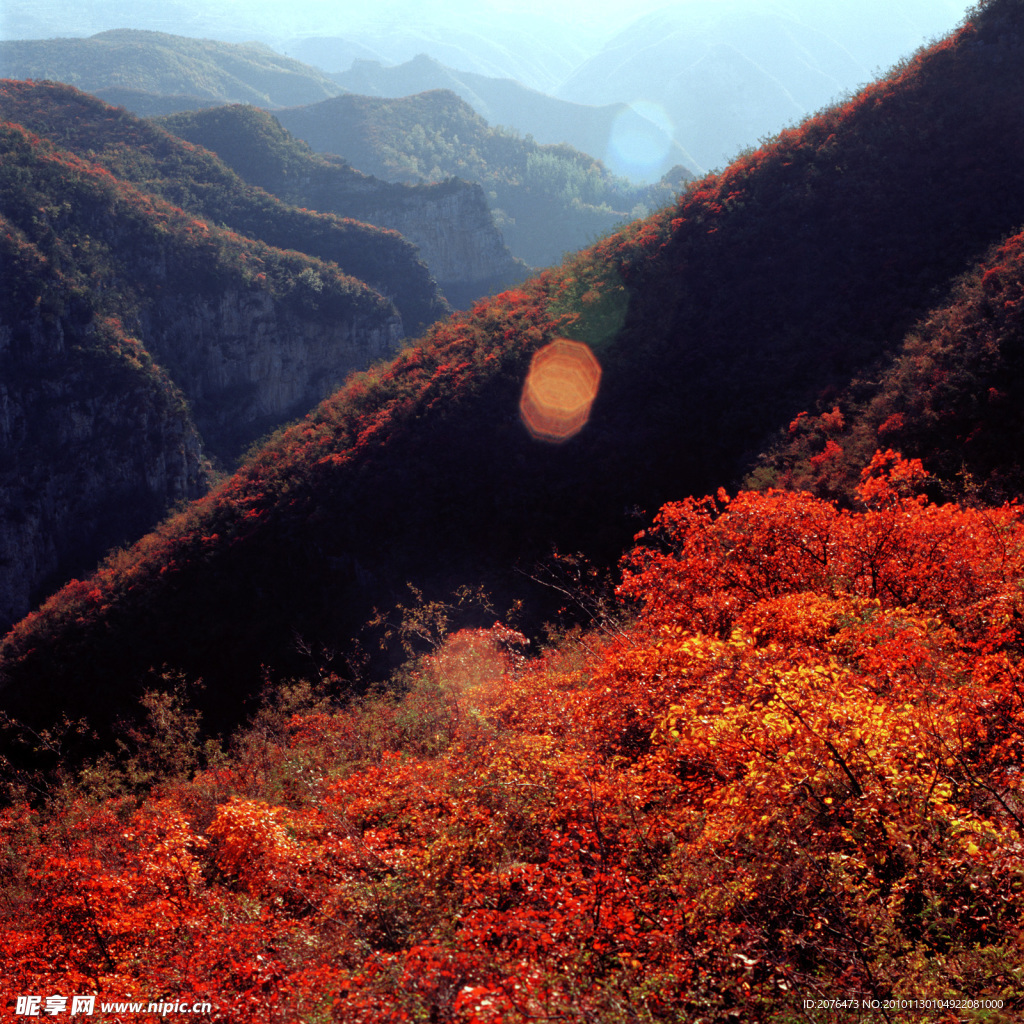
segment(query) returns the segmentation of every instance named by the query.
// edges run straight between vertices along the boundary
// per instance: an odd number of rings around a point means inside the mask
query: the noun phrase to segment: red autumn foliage
[[[990,1000],[989,1020],[1010,1022],[1024,1010],[1017,968],[1022,940],[1020,762],[1024,752],[1019,578],[1024,574],[1024,522],[1014,506],[983,510],[932,504],[914,494],[922,467],[887,451],[864,473],[861,510],[842,509],[804,493],[743,493],[666,505],[626,561],[621,596],[634,611],[615,627],[525,661],[520,636],[504,627],[455,634],[420,667],[408,695],[283,713],[242,735],[220,763],[187,777],[159,780],[137,799],[83,792],[37,808],[15,804],[0,819],[6,851],[0,957],[8,993],[67,991],[212,1001],[214,1021],[419,1021],[516,1024],[537,1019],[779,1021],[811,999],[930,1000],[929,1020],[960,1021],[954,1000]],[[896,1003],[885,1020],[921,1020],[921,1012]],[[840,1006],[813,1019],[843,1020]]]

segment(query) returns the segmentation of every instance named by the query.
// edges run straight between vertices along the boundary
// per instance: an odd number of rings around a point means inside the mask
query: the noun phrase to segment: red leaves
[[[287,715],[273,743],[264,732],[236,745],[234,761],[150,796],[138,811],[119,801],[54,808],[48,821],[12,808],[0,823],[12,850],[1,957],[11,983],[27,992],[67,977],[88,991],[209,993],[223,1020],[336,1020],[360,1024],[412,1020],[516,1024],[547,1018],[612,1019],[622,1006],[649,1019],[770,1020],[823,984],[838,993],[959,992],[1010,999],[1000,978],[1015,962],[1021,922],[1017,852],[1024,835],[1018,767],[1024,754],[1024,680],[1016,615],[1024,536],[1017,511],[936,507],[909,494],[921,468],[886,451],[874,460],[861,512],[843,511],[805,494],[742,494],[667,505],[628,560],[622,592],[641,608],[636,625],[526,662],[520,636],[505,627],[457,633],[422,663],[408,697]]]

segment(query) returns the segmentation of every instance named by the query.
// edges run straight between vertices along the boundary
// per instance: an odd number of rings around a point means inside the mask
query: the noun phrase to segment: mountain
[[[556,8],[536,9],[525,16],[521,8],[508,12],[475,3],[418,1],[414,4],[377,3],[373,8],[331,7],[317,1],[286,6],[266,0],[226,0],[216,7],[193,0],[168,0],[157,7],[120,0],[95,0],[75,8],[26,0],[6,0],[0,20],[0,37],[9,40],[94,36],[126,27],[158,34],[222,40],[251,48],[253,39],[300,60],[341,72],[348,65],[335,63],[350,54],[397,64],[426,50],[452,66],[494,77],[513,77],[541,90],[550,91],[579,63],[593,53],[623,19],[614,9],[581,21]]]
[[[183,113],[162,119],[159,124],[181,137],[215,152],[246,181],[264,188],[289,204],[346,217],[396,231],[417,245],[421,256],[449,300],[459,307],[522,280],[528,271],[524,263],[513,258],[494,225],[481,186],[453,179],[438,184],[410,186],[386,182],[362,173],[338,159],[314,155],[304,142],[293,138],[272,114],[253,107],[235,105],[193,113]],[[399,295],[412,283],[397,272],[391,276],[386,290]]]
[[[641,110],[656,111],[695,160],[705,168],[722,166],[742,149],[852,91],[934,33],[951,25],[964,8],[958,3],[909,2],[865,5],[844,0],[811,6],[790,2],[766,4],[749,0],[687,0],[643,16],[610,40],[602,51],[578,66],[555,92],[561,98],[583,103],[607,103],[628,98]]]
[[[924,316],[890,358],[838,393],[796,417],[750,478],[751,484],[805,489],[849,500],[878,448],[891,448],[922,462],[932,490],[943,498],[996,503],[1024,495],[1024,463],[1019,455],[1024,437],[1024,349],[1024,234],[1016,234],[992,248],[952,289],[950,300]]]
[[[335,153],[362,170],[392,181],[428,182],[456,176],[479,183],[486,193],[494,218],[513,254],[535,267],[550,265],[624,221],[670,201],[689,174],[683,167],[654,186],[639,187],[613,175],[592,157],[567,145],[545,145],[490,126],[464,101],[446,89],[395,99],[348,95],[308,106],[277,111],[278,120],[292,133],[320,152]]]
[[[16,122],[88,160],[101,163],[118,178],[150,191],[198,216],[283,249],[296,250],[337,264],[343,271],[393,298],[407,334],[414,336],[449,309],[414,247],[394,233],[346,218],[341,219],[290,206],[245,182],[213,154],[183,141],[153,125],[75,89],[52,83],[7,83],[0,97],[0,116]],[[307,149],[270,127],[255,140],[247,139],[242,128],[233,153],[250,146],[249,160],[242,165],[250,173],[258,162],[279,168],[281,174],[297,176],[319,165]],[[381,188],[399,196],[402,190],[379,183]]]
[[[266,195],[245,203],[239,180],[202,151],[188,152],[181,140],[65,86],[5,82],[0,97],[4,117],[18,116],[66,142],[60,149],[19,123],[3,123],[0,204],[4,219],[4,300],[0,315],[3,409],[2,487],[4,498],[0,547],[3,557],[0,616],[10,621],[24,614],[34,600],[73,573],[88,571],[111,545],[129,542],[154,524],[171,503],[203,493],[209,481],[207,452],[229,463],[263,432],[303,413],[342,383],[348,373],[395,352],[404,336],[396,305],[330,262],[241,235],[196,216],[196,209],[254,217],[262,225],[307,234],[308,248],[355,245],[367,266],[377,230],[360,226],[349,239],[344,224],[287,209]],[[187,211],[159,195],[192,188],[206,199]],[[395,235],[383,233],[384,258],[402,256],[412,249]]]
[[[472,107],[488,124],[531,136],[542,145],[564,143],[599,158],[613,174],[654,180],[679,165],[696,174],[701,169],[673,136],[671,127],[651,120],[624,102],[610,103],[600,106],[567,102],[525,86],[515,80],[495,78],[453,69],[422,53],[412,60],[397,66],[384,66],[378,61],[356,59],[347,71],[330,76],[349,93],[394,98],[437,89],[451,90]]]
[[[301,92],[315,100],[342,91],[334,82],[323,92],[324,73],[261,48],[207,41],[125,29],[84,39],[0,43],[0,65],[6,75],[65,81],[147,116],[166,116],[187,110],[209,110],[226,102],[276,109],[285,127],[323,152],[336,154],[358,169],[394,183],[436,184],[455,176],[484,187],[484,201],[496,213],[498,230],[515,257],[534,267],[550,264],[628,218],[670,201],[691,163],[683,151],[667,142],[656,126],[620,104],[586,116],[585,136],[604,149],[610,137],[658,151],[659,168],[679,159],[666,180],[644,189],[617,178],[587,155],[565,146],[556,150],[491,129],[464,104],[427,100],[386,106],[358,104],[360,127],[342,108],[294,107],[285,118],[281,102],[305,103]],[[367,181],[358,182],[352,171],[328,170],[321,160],[315,174],[318,191],[314,202],[306,203],[300,189],[281,190],[270,178],[251,178],[293,202],[399,230],[421,246],[435,275],[459,306],[517,279],[524,272],[505,255],[477,192],[461,194],[451,182],[442,193],[396,191],[371,203]],[[551,132],[576,108],[515,86],[512,101],[529,94],[532,108],[558,108]],[[386,136],[393,152],[381,153],[373,140]],[[190,138],[205,138],[201,129],[192,126]],[[419,132],[411,135],[416,117],[423,118]],[[445,218],[456,226],[440,226]]]
[[[132,95],[183,96],[189,106],[216,103],[250,103],[272,108],[314,102],[340,93],[340,88],[321,71],[282,55],[261,44],[227,43],[144,30],[116,29],[81,39],[0,40],[0,70],[6,78],[61,81],[102,97],[109,90],[118,103]]]
[[[524,83],[523,90],[550,93],[592,52],[593,45],[580,30],[541,15],[525,18],[492,10],[478,20],[471,15],[455,25],[445,25],[437,19],[411,19],[334,36],[322,34],[290,40],[284,45],[287,51],[329,72],[343,83],[352,61],[368,60],[379,65],[402,65],[419,60],[418,55],[426,53],[446,67],[459,70],[453,73],[488,80],[511,80]],[[414,90],[442,87],[435,84]]]
[[[411,583],[426,606],[465,585],[485,585],[500,608],[523,598],[531,630],[556,614],[564,594],[546,586],[535,565],[555,548],[611,565],[636,531],[636,516],[681,495],[709,493],[743,473],[773,433],[830,388],[837,389],[893,351],[964,270],[1024,222],[1019,155],[1023,151],[1024,9],[1017,0],[989,0],[962,29],[907,61],[883,79],[689,187],[674,205],[629,226],[525,284],[431,328],[417,347],[354,379],[303,421],[277,435],[225,483],[83,581],[60,592],[8,634],[2,646],[2,696],[7,711],[39,725],[52,707],[108,723],[157,665],[206,681],[203,702],[216,723],[233,718],[261,681],[344,661],[364,623],[407,600]],[[532,434],[520,420],[520,405],[534,409],[545,391],[567,392],[565,420],[581,408],[583,386],[599,378],[593,361],[572,344],[546,345],[563,337],[588,344],[602,371],[588,421],[561,444],[537,439],[552,431],[529,413]],[[543,348],[557,382],[523,388],[533,357]]]

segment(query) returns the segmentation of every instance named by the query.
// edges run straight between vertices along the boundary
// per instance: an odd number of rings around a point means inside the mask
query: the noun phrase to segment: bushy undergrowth
[[[149,699],[150,728],[135,732],[120,769],[101,764],[38,807],[19,801],[4,812],[0,954],[8,993],[67,991],[213,1001],[213,1020],[386,1022],[667,1021],[920,1021],[923,1013],[899,1002],[929,1000],[926,1020],[1009,1022],[1023,1013],[1020,759],[1024,745],[1019,579],[1024,568],[1024,524],[1016,507],[974,510],[914,498],[921,465],[879,453],[861,486],[859,511],[847,511],[804,493],[746,493],[666,506],[626,561],[618,625],[529,657],[522,636],[504,626],[455,633],[419,663],[405,692],[343,699],[320,684],[298,683],[268,694],[263,707],[225,749],[200,751],[185,702]],[[818,1006],[826,999],[853,999],[859,1008]]]

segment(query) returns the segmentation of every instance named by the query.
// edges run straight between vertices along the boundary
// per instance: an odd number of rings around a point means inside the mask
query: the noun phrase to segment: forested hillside
[[[106,168],[120,180],[157,195],[195,215],[280,249],[296,251],[337,264],[342,271],[392,298],[409,336],[414,336],[450,310],[412,245],[394,233],[347,218],[326,215],[284,203],[241,177],[214,154],[179,139],[159,127],[71,87],[56,83],[6,82],[0,94],[0,117],[20,124],[64,149]],[[308,154],[279,142],[266,157],[278,163],[285,177],[307,170]]]
[[[284,127],[319,151],[337,154],[362,170],[390,181],[431,182],[455,176],[479,183],[486,191],[496,222],[514,254],[536,268],[550,265],[619,224],[672,201],[681,183],[692,176],[685,169],[658,184],[640,188],[608,172],[600,162],[566,144],[544,145],[489,125],[452,91],[435,90],[399,99],[346,95],[312,105],[276,112]]]
[[[747,494],[667,505],[628,560],[619,598],[593,629],[528,660],[524,637],[505,626],[456,632],[413,669],[406,695],[338,700],[329,681],[291,685],[271,696],[226,748],[203,743],[185,689],[145,698],[148,718],[122,738],[119,760],[101,760],[35,808],[22,799],[0,814],[4,844],[0,963],[11,992],[87,991],[123,1010],[162,994],[219,1022],[527,1024],[546,1019],[774,1024],[797,1020],[1013,1024],[1023,1014],[1019,760],[1024,746],[1019,578],[1024,569],[1024,530],[1019,509],[937,508],[912,496],[920,465],[883,457],[867,473],[855,513],[805,494]]]
[[[247,182],[260,186],[290,204],[351,218],[396,230],[419,247],[421,255],[449,301],[461,309],[471,301],[513,285],[528,275],[526,263],[514,259],[496,228],[479,185],[451,178],[441,183],[410,185],[387,182],[360,172],[340,158],[314,154],[308,144],[291,136],[271,113],[252,106],[235,105],[178,114],[159,120],[159,124],[176,134],[215,153]],[[407,271],[392,275],[392,288],[405,290]]]
[[[933,494],[965,500],[1003,501],[1024,495],[1024,420],[1021,413],[1024,406],[1024,235],[1016,234],[989,250],[984,259],[957,283],[948,302],[928,314],[914,327],[893,357],[851,385],[794,418],[778,444],[751,477],[752,483],[810,489],[829,496],[849,497],[877,447],[892,447],[921,460],[930,475]]]
[[[955,279],[1024,221],[1019,155],[1024,149],[1021,5],[1015,0],[992,0],[960,31],[900,66],[884,79],[689,188],[676,204],[601,241],[563,265],[430,330],[417,348],[352,381],[304,421],[277,436],[216,492],[186,509],[86,581],[65,589],[7,636],[3,646],[3,699],[12,712],[40,721],[40,700],[101,719],[128,704],[128,692],[162,664],[205,680],[204,704],[222,720],[235,716],[262,676],[297,673],[353,653],[352,640],[372,614],[409,600],[408,581],[429,601],[450,596],[459,585],[484,583],[499,609],[526,597],[525,622],[533,629],[563,598],[533,583],[534,563],[556,547],[612,564],[643,516],[681,495],[711,491],[743,473],[774,431],[895,349],[917,320],[939,304]],[[561,445],[535,441],[518,419],[520,396],[532,354],[559,335],[590,343],[604,371],[589,423]]]
[[[535,1024],[538,1020],[617,1024],[1014,1024],[1024,1018],[1024,631],[1020,360],[1024,282],[1024,0],[983,0],[962,27],[862,91],[688,187],[676,200],[521,284],[429,327],[417,343],[355,375],[310,413],[254,448],[233,476],[55,594],[0,642],[0,968],[4,1019],[61,1009],[62,993],[82,993],[94,1021],[153,1024],[191,1008],[218,1024]],[[18,455],[68,445],[86,474],[98,437],[124,480],[189,481],[204,468],[190,400],[167,353],[208,322],[257,306],[272,337],[317,337],[352,315],[396,326],[394,305],[329,262],[246,238],[158,195],[190,149],[160,130],[101,108],[154,146],[72,151],[7,121],[0,126],[0,250],[9,287],[0,297],[0,440]],[[44,484],[2,452],[0,484],[24,486],[25,504],[0,522],[19,527]],[[211,169],[191,202],[220,202]],[[159,457],[138,459],[143,435]],[[117,153],[137,179],[116,175]]]

